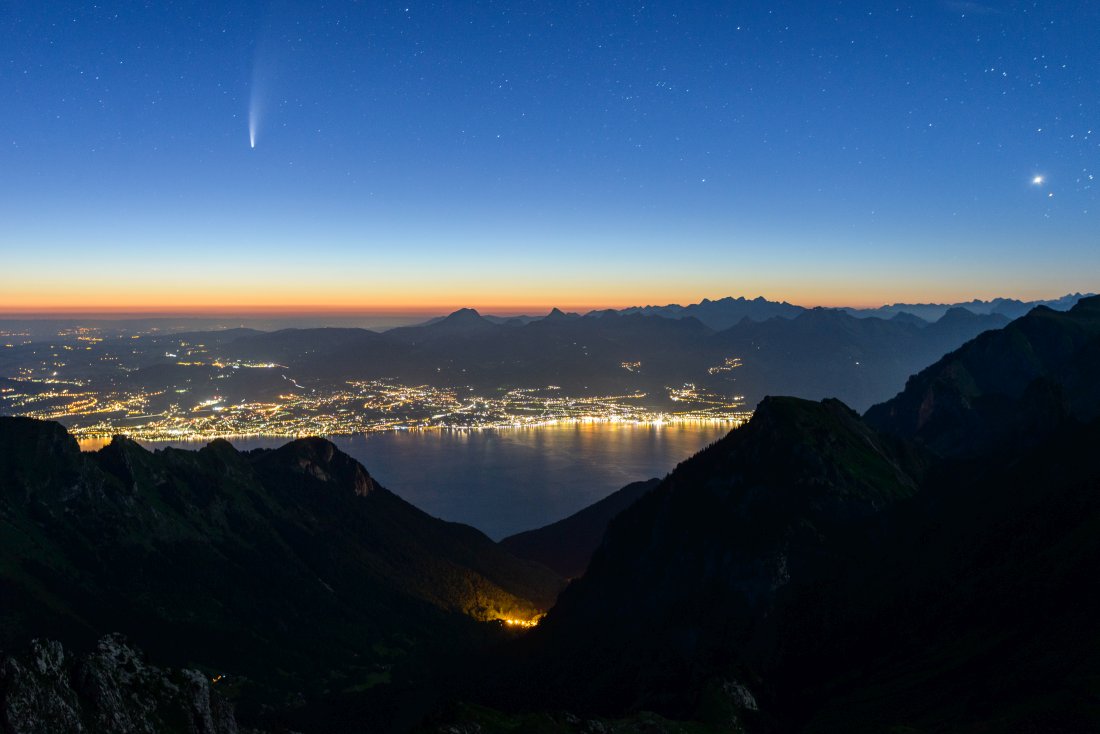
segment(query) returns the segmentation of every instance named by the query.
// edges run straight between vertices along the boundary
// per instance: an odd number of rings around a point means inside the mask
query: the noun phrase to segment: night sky
[[[697,301],[703,297],[762,295],[810,306],[1002,296],[1033,298],[1100,289],[1100,82],[1100,3],[844,2],[677,3],[83,2],[8,0],[0,12],[0,311],[58,309],[239,310],[256,307],[412,310],[472,306],[493,311]]]

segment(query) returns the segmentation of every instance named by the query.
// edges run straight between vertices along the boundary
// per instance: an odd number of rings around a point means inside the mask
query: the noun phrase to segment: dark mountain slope
[[[475,529],[431,518],[376,484],[361,466],[322,439],[299,440],[277,450],[242,453],[220,440],[197,452],[167,449],[153,454],[122,438],[95,454],[81,454],[61,425],[0,417],[0,585],[6,602],[0,609],[0,646],[21,645],[33,636],[50,636],[79,646],[108,631],[122,631],[158,661],[233,672],[279,690],[322,690],[341,676],[368,676],[375,667],[433,640],[448,644],[470,635],[474,619],[534,617],[552,603],[561,582],[547,569],[512,557]]]
[[[229,328],[198,331],[176,332],[160,334],[148,337],[153,341],[174,349],[182,343],[190,345],[219,346],[241,339],[264,336],[266,332],[252,328],[242,327]]]
[[[417,344],[439,344],[468,338],[500,333],[502,326],[483,317],[474,309],[464,308],[456,311],[443,318],[431,321],[423,325],[393,328],[385,332],[386,336],[402,342]]]
[[[235,358],[274,362],[285,365],[297,364],[321,355],[379,347],[389,341],[386,336],[366,329],[325,327],[304,329],[292,328],[242,337],[225,345],[226,354]]]
[[[632,483],[572,515],[552,524],[504,538],[499,543],[513,555],[540,563],[567,579],[582,576],[593,553],[599,545],[611,520],[645,494],[659,485],[660,480],[655,478],[645,481]]]
[[[1035,432],[1037,424],[1055,424],[1066,412],[1086,421],[1100,414],[1100,382],[1096,378],[1100,364],[1100,297],[1084,298],[1066,313],[1040,307],[1001,330],[985,333],[908,380],[904,390],[893,399],[869,409],[866,420],[881,430],[921,440],[942,454],[956,454],[979,450],[990,450],[1001,441],[1022,441]]]
[[[898,323],[904,323],[924,328],[930,323],[920,317],[904,311],[900,311],[888,317],[882,317],[890,321]]]
[[[308,384],[315,380],[339,382],[396,377],[409,382],[423,382],[436,375],[435,361],[411,345],[391,336],[390,332],[380,333],[358,328],[317,328],[313,329],[287,329],[230,343],[223,350],[228,358],[277,363],[286,367],[294,379]]]
[[[1100,730],[1100,631],[1094,622],[1100,612],[1094,569],[1100,558],[1100,471],[1094,458],[1100,423],[1083,426],[1070,421],[1018,457],[942,466],[916,499],[898,507],[881,527],[857,545],[844,573],[826,594],[805,594],[788,604],[782,624],[786,638],[782,662],[765,675],[779,693],[775,706],[784,716],[784,731],[1084,732]]]
[[[636,388],[662,395],[667,384],[677,385],[684,375],[702,371],[708,360],[701,350],[711,331],[693,318],[673,320],[652,316],[630,315],[623,316],[544,319],[510,331],[508,342],[501,344],[499,351],[492,352],[504,374],[530,374],[545,384],[556,384],[582,395],[586,390],[622,392]],[[641,362],[641,368],[634,372],[626,372],[621,366],[623,362]]]
[[[742,366],[730,373],[721,373],[707,382],[718,384],[731,378],[736,389],[753,403],[765,394],[781,394],[812,399],[835,397],[861,410],[894,390],[910,375],[935,361],[947,351],[986,330],[1002,327],[1008,320],[1000,316],[953,315],[944,321],[922,327],[903,319],[856,318],[839,310],[818,308],[805,311],[793,318],[777,318],[762,322],[747,321],[713,336],[710,345],[716,355],[741,358]]]
[[[576,317],[563,314],[523,323],[496,324],[467,308],[439,320],[420,326],[396,328],[381,334],[360,329],[290,329],[234,341],[223,348],[229,358],[273,362],[290,367],[298,381],[393,378],[411,384],[426,383],[443,386],[474,386],[484,389],[557,385],[581,395],[599,390],[615,393],[633,389],[662,390],[665,384],[678,384],[710,364],[711,357],[700,351],[710,330],[692,318],[674,320],[651,316]],[[632,374],[622,368],[622,362],[643,361],[642,371]]]
[[[915,492],[919,461],[871,432],[850,409],[835,400],[816,403],[789,398],[770,398],[761,403],[751,422],[679,466],[663,483],[613,520],[584,577],[571,585],[531,639],[535,686],[582,710],[613,711],[639,705],[676,715],[689,714],[705,681],[718,672],[736,668],[758,649],[776,644],[768,617],[789,584],[828,575],[839,557],[836,542],[850,525]]]
[[[694,371],[702,372],[709,359],[699,351],[710,331],[694,319],[671,320],[653,316],[571,317],[563,314],[518,325],[495,325],[475,314],[455,313],[443,320],[426,326],[405,328],[394,337],[414,349],[412,356],[402,362],[373,364],[374,371],[390,369],[389,373],[415,377],[435,384],[470,385],[482,388],[559,386],[577,396],[604,390],[616,393],[637,389],[663,391],[664,384],[676,384]],[[623,362],[642,361],[641,372],[627,372],[621,366]],[[481,326],[457,329],[477,322]],[[446,326],[452,318],[457,319],[451,327]]]

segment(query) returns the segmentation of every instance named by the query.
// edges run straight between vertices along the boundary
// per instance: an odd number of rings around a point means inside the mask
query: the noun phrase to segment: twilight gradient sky
[[[0,312],[89,309],[242,311],[250,309],[433,310],[467,305],[497,311],[695,301],[705,296],[758,295],[810,305],[864,305],[903,300],[956,300],[1003,295],[1030,298],[1100,290],[1100,84],[1100,2],[854,2],[658,3],[257,1],[175,2],[9,0],[0,7]]]

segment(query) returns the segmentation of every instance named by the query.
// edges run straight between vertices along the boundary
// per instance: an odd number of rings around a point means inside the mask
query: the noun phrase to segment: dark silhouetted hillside
[[[432,518],[378,485],[359,464],[322,439],[301,439],[278,449],[241,453],[221,439],[196,452],[168,449],[152,453],[121,437],[97,453],[83,455],[60,424],[17,418],[0,418],[0,511],[4,520],[0,544],[0,645],[11,650],[36,637],[52,637],[79,649],[107,632],[122,632],[160,664],[195,666],[252,681],[258,690],[318,694],[371,681],[423,649],[454,650],[481,636],[476,620],[535,617],[552,604],[561,585],[558,577],[544,567],[514,558],[474,528]]]
[[[564,519],[543,527],[509,536],[498,542],[515,556],[538,562],[567,579],[579,577],[583,574],[593,553],[599,545],[610,521],[621,512],[659,484],[660,480],[655,478],[647,481],[631,483],[601,500]]]
[[[695,697],[714,661],[733,666],[752,649],[778,644],[768,620],[790,584],[820,577],[839,560],[844,535],[850,526],[915,493],[921,464],[912,456],[874,435],[851,410],[837,401],[818,403],[789,398],[763,400],[751,422],[677,467],[671,475],[612,522],[585,575],[569,586],[531,640],[536,688],[559,691],[566,703],[587,711],[610,712],[627,710],[636,703],[677,716],[691,715]]]
[[[747,321],[713,336],[710,345],[714,353],[742,359],[742,366],[732,372],[704,379],[704,384],[715,385],[727,380],[752,403],[767,394],[778,394],[815,399],[835,397],[858,409],[864,409],[903,384],[907,377],[983,331],[1002,327],[1008,321],[1002,317],[953,314],[934,324],[918,325],[903,319],[856,318],[836,309],[811,309],[793,318],[777,318],[762,322]]]

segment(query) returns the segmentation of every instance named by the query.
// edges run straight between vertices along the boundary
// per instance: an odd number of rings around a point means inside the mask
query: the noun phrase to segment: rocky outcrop
[[[278,453],[284,454],[283,459],[294,472],[312,477],[320,482],[334,484],[344,487],[351,487],[357,496],[366,496],[376,489],[374,481],[360,463],[338,450],[330,441],[316,437],[300,439],[290,443],[280,449]]]
[[[238,728],[231,704],[214,690],[210,679],[198,671],[185,669],[163,669],[148,664],[141,653],[115,634],[101,638],[93,652],[82,655],[71,654],[57,641],[35,640],[25,654],[17,656],[0,656],[0,726],[5,734],[55,734],[60,731],[75,734],[237,734]]]

